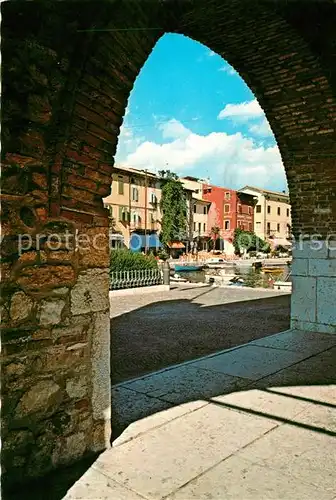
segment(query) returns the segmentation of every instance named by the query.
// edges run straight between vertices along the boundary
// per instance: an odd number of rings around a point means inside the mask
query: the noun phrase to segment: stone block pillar
[[[291,308],[291,327],[296,329],[326,333],[336,333],[336,242],[331,240],[319,241],[310,240],[297,242],[293,251],[292,277],[293,285]]]

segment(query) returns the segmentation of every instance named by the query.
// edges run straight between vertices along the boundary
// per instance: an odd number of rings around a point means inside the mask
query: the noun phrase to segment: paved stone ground
[[[217,288],[206,286],[179,286],[170,291],[157,294],[137,295],[111,298],[111,323],[112,341],[111,348],[112,370],[112,381],[116,383],[166,367],[248,342],[289,328],[290,306],[290,295],[269,290],[240,288]]]
[[[166,500],[250,499],[257,500],[301,499],[310,500],[331,500],[335,498],[335,483],[336,387],[332,385],[336,379],[336,336],[308,332],[289,331],[259,339],[253,342],[121,384],[113,388],[114,420],[124,430],[111,449],[101,454],[91,467],[69,491],[63,499]]]

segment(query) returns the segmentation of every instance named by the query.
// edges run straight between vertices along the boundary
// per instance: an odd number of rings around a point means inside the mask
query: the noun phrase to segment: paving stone
[[[171,407],[170,403],[154,398],[149,397],[142,393],[136,392],[127,388],[121,387],[112,389],[112,416],[114,425],[125,427],[135,421],[140,420],[154,413]]]
[[[68,492],[63,500],[110,500],[139,500],[142,498],[134,492],[125,488],[115,481],[102,474],[96,469],[90,468]]]
[[[218,355],[214,356],[192,363],[192,367],[205,369],[224,374],[228,374],[235,377],[240,377],[252,380],[256,380],[276,372],[297,362],[307,357],[302,353],[277,349],[249,345],[238,349]]]
[[[300,414],[296,416],[295,420],[300,423],[315,427],[319,429],[324,429],[331,432],[335,433],[336,437],[336,406],[333,407],[319,406],[315,404],[308,404],[306,409]]]
[[[288,397],[297,398],[301,398],[308,402],[327,404],[336,405],[336,385],[309,385],[305,386],[298,385],[300,386],[278,387],[270,387],[266,390],[276,393],[286,394]]]
[[[256,383],[256,387],[273,387],[296,386],[312,386],[329,384],[333,384],[336,379],[336,347],[304,360],[299,363],[289,367],[261,380]]]
[[[113,425],[112,430],[122,428],[122,434],[113,441],[113,446],[117,446],[146,432],[167,422],[208,404],[203,401],[195,401],[174,407],[169,403],[128,389],[123,387],[119,387],[112,390],[112,417]]]
[[[275,423],[267,419],[248,415],[210,404],[193,412],[187,414],[122,445],[107,451],[99,457],[94,466],[112,478],[116,478],[119,482],[149,499],[158,499],[172,492],[233,453],[262,435],[274,427]]]
[[[209,471],[168,497],[167,500],[193,500],[191,499],[204,500],[214,499],[223,500],[277,500],[281,499],[300,500],[313,500],[320,499],[331,500],[332,496],[328,493],[322,490],[306,484],[290,476],[287,476],[276,470],[261,466],[253,463],[240,457],[234,456],[222,462]]]
[[[284,394],[269,393],[261,390],[252,389],[246,391],[233,393],[223,396],[218,396],[211,399],[221,404],[235,407],[237,410],[241,408],[241,411],[261,413],[266,415],[270,418],[277,417],[280,419],[289,419],[294,417],[309,407],[309,403],[296,399],[290,398]]]
[[[188,401],[203,399],[206,400],[212,396],[225,394],[232,391],[241,389],[247,385],[248,381],[241,379],[203,369],[197,369],[194,364],[188,364],[142,378],[129,383],[126,387],[172,403],[184,403]]]
[[[280,333],[250,342],[252,345],[256,345],[301,352],[308,355],[316,354],[333,346],[336,345],[336,336],[332,336],[328,334],[294,330],[288,330],[290,331]]]
[[[335,492],[335,479],[334,475],[335,463],[333,459],[335,456],[335,439],[323,433],[300,428],[295,425],[295,418],[293,424],[280,426],[239,452],[239,456],[294,477],[305,483],[330,492]]]

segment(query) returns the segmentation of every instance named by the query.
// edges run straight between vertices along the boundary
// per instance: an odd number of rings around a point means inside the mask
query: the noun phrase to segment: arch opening
[[[35,6],[8,3],[4,6],[3,79],[4,105],[3,114],[3,206],[4,212],[2,317],[4,322],[3,349],[4,398],[3,425],[6,450],[4,465],[9,482],[31,477],[76,460],[92,451],[99,451],[109,444],[110,434],[109,332],[108,217],[101,200],[109,194],[114,153],[128,98],[136,77],[158,39],[166,32],[180,33],[200,42],[229,61],[250,87],[264,110],[277,140],[286,171],[292,208],[292,225],[297,244],[293,264],[294,291],[292,299],[291,326],[296,330],[335,333],[335,284],[333,235],[336,230],[334,192],[336,187],[333,112],[335,106],[332,67],[332,44],[328,38],[331,15],[323,17],[317,29],[310,8],[304,13],[305,22],[298,28],[297,7],[294,2],[272,8],[260,3],[248,7],[238,2],[227,4],[214,0],[203,10],[199,4],[182,3],[170,8],[169,3],[149,5],[110,4],[96,10],[87,2],[80,15],[70,6]],[[22,441],[18,460],[14,460],[12,451],[19,437]],[[326,47],[323,58],[318,55],[321,46]],[[50,249],[47,243],[56,240],[57,245]],[[84,244],[69,245],[79,240]]]

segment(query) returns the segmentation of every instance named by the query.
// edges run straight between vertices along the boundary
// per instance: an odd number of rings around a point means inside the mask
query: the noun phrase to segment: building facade
[[[191,216],[190,220],[191,228],[191,238],[194,240],[203,240],[209,237],[208,214],[211,202],[203,198],[203,181],[195,177],[188,176],[180,179],[185,189],[189,191],[190,190],[192,194],[191,203]]]
[[[122,167],[115,167],[112,175],[111,194],[107,197],[103,199],[104,206],[109,209],[112,223],[113,233],[122,235],[124,245],[129,247],[132,233],[148,234],[153,233],[159,233],[161,228],[161,214],[160,210],[161,190],[160,181],[156,175],[146,171]]]
[[[246,186],[240,191],[258,197],[254,210],[254,230],[257,236],[265,240],[270,242],[273,248],[278,245],[285,246],[290,246],[289,239],[291,235],[291,208],[288,194],[281,192],[277,192],[249,186]]]
[[[211,203],[208,214],[208,224],[210,235],[214,227],[219,229],[220,248],[229,254],[234,253],[233,241],[235,228],[239,228],[246,231],[253,231],[254,223],[254,205],[256,201],[256,197],[251,194],[238,191],[228,188],[216,186],[208,184],[203,184],[203,197]]]

